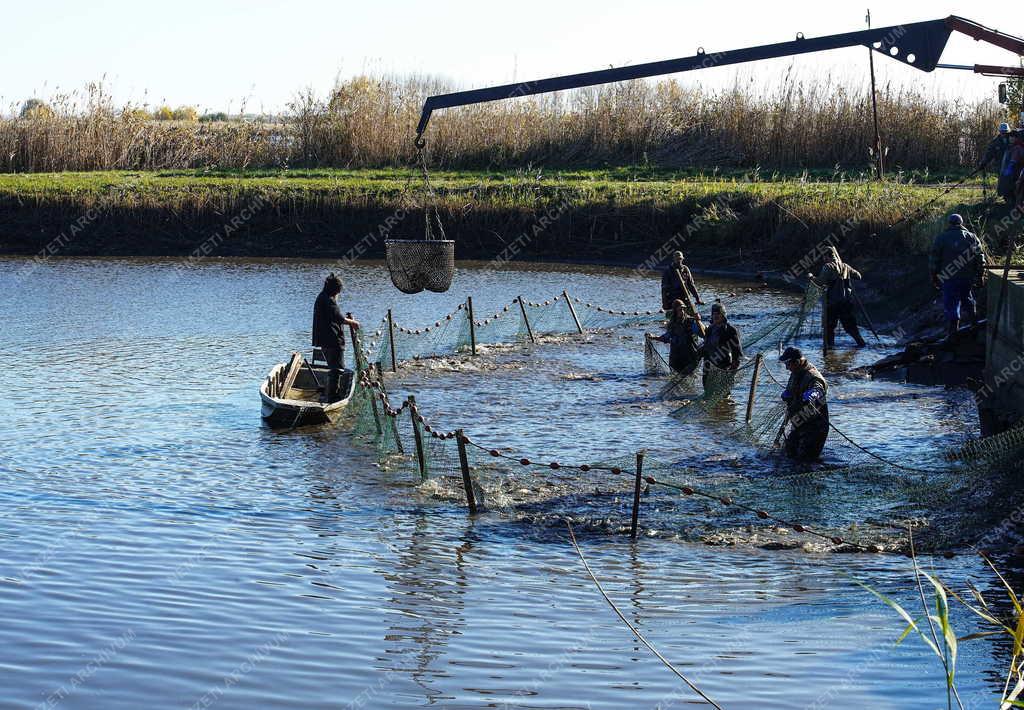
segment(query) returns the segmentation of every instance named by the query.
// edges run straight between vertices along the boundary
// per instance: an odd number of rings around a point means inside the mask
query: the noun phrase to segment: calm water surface
[[[562,526],[554,518],[522,519],[501,508],[470,521],[460,503],[377,465],[339,429],[275,433],[261,425],[256,387],[269,368],[296,348],[307,349],[310,309],[327,265],[304,262],[219,262],[183,269],[174,261],[56,260],[27,273],[25,260],[0,261],[2,387],[5,414],[0,423],[0,708],[244,708],[393,707],[642,708],[691,707],[695,699],[615,618],[586,576]],[[941,667],[914,638],[894,647],[901,621],[850,581],[855,576],[911,605],[915,602],[906,560],[890,556],[838,555],[703,545],[687,530],[709,521],[678,509],[669,494],[654,490],[645,501],[645,523],[659,533],[633,544],[621,535],[585,527],[580,546],[613,599],[660,650],[726,708],[914,708],[946,706]],[[758,476],[770,469],[715,421],[670,418],[667,407],[648,396],[658,385],[643,377],[641,330],[504,354],[503,367],[457,373],[412,367],[392,387],[414,393],[445,429],[464,424],[480,440],[532,453],[591,460],[645,448],[668,460],[712,467],[722,460]],[[601,269],[461,270],[449,294],[404,296],[392,290],[380,265],[350,269],[342,305],[373,328],[389,306],[409,325],[428,325],[471,293],[479,314],[498,308],[518,294],[540,301],[567,289],[598,303],[645,310],[657,304],[657,281]],[[893,383],[870,383],[837,377],[832,397],[857,436],[895,457],[919,456],[945,437],[963,438],[975,415],[961,394]],[[993,708],[1007,654],[987,641],[962,645],[957,682],[966,701]],[[793,295],[710,281],[707,296],[725,296],[740,328],[793,305]],[[974,559],[928,561],[954,587],[969,579],[989,590],[992,583]],[[872,361],[878,351],[839,355],[830,365],[840,369]],[[597,514],[617,517],[626,508],[613,490]],[[582,504],[569,497],[554,504],[570,515]],[[574,492],[584,499],[594,486],[582,479]],[[851,502],[842,513],[852,521],[862,512]],[[897,440],[890,435],[894,417],[905,427]],[[959,633],[977,629],[961,614]]]

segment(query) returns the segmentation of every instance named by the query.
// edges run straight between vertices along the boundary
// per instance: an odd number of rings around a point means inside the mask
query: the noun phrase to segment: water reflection
[[[273,432],[260,426],[256,386],[272,365],[308,341],[309,305],[328,265],[316,262],[218,262],[180,271],[172,260],[54,260],[14,288],[6,288],[18,264],[0,261],[5,323],[0,345],[8,409],[0,424],[0,672],[8,705],[30,708],[80,670],[116,628],[131,627],[138,635],[120,659],[95,674],[68,707],[181,707],[203,697],[280,629],[290,631],[288,643],[225,694],[218,707],[319,708],[359,700],[364,707],[482,707],[652,707],[667,697],[681,705],[677,681],[639,646],[584,577],[558,515],[586,518],[577,529],[588,561],[625,614],[673,660],[694,669],[726,707],[803,708],[857,669],[875,648],[886,662],[845,689],[844,707],[917,707],[944,702],[932,659],[910,644],[892,649],[901,626],[842,573],[852,574],[909,603],[914,602],[903,559],[830,556],[689,544],[722,527],[744,531],[749,517],[656,489],[643,498],[642,523],[660,533],[631,545],[617,529],[629,519],[629,482],[564,475],[550,500],[522,520],[500,507],[470,523],[461,502],[431,496],[400,470],[382,470],[340,430]],[[749,485],[759,503],[845,523],[897,504],[899,492],[880,497],[880,482],[831,475],[785,478],[786,469],[730,437],[738,407],[675,420],[651,395],[655,383],[642,376],[641,334],[629,332],[507,353],[508,368],[460,373],[411,370],[405,383],[446,427],[465,423],[481,441],[530,453],[594,461],[648,449],[652,459],[700,466],[703,480]],[[536,302],[567,289],[607,305],[645,308],[657,298],[658,284],[622,270],[535,268],[528,272],[460,271],[451,293],[396,296],[379,264],[352,268],[344,306],[372,325],[391,306],[411,325],[431,323],[471,293],[481,312],[493,312],[519,293]],[[836,377],[836,408],[859,438],[908,460],[973,427],[969,402],[941,390]],[[708,297],[725,296],[743,327],[791,306],[791,295],[708,280]],[[1006,650],[993,657],[985,643],[963,647],[960,674],[964,694],[998,692]],[[983,575],[975,559],[933,562],[952,585]],[[1011,479],[990,481],[974,502],[995,504],[1013,492]],[[836,368],[865,364],[878,352],[837,352]],[[538,483],[517,470],[523,487]]]

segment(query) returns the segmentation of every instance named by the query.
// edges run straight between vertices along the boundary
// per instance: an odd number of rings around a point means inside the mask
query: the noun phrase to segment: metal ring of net
[[[454,240],[427,239],[425,240],[385,240],[386,262],[393,285],[402,292],[408,294],[415,294],[426,290],[440,293],[445,292],[450,288],[455,271]]]

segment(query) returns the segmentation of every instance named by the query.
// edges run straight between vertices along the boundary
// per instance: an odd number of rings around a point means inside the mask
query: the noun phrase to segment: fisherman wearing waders
[[[1013,136],[1009,124],[1004,122],[999,125],[998,134],[990,143],[982,160],[979,165],[979,169],[983,169],[994,160],[998,160],[998,170],[997,193],[1008,203],[1012,203],[1015,198],[1016,176],[1013,168],[1010,164],[1010,157],[1011,141]]]
[[[711,324],[707,329],[702,352],[704,357],[703,387],[707,390],[709,375],[713,368],[733,372],[739,369],[742,360],[743,354],[738,331],[728,322],[726,309],[722,303],[717,302],[712,305],[711,314]]]
[[[842,261],[835,247],[829,246],[826,253],[826,261],[816,283],[826,289],[826,314],[825,323],[827,344],[831,348],[835,346],[836,326],[841,322],[844,329],[855,341],[858,347],[864,347],[866,344],[859,330],[856,315],[852,279],[862,279],[862,274]]]
[[[329,376],[325,399],[327,403],[337,401],[340,397],[339,389],[345,344],[344,328],[349,325],[355,330],[359,330],[359,322],[344,316],[336,300],[342,289],[342,280],[332,272],[326,279],[322,290],[316,299],[313,313],[312,336],[312,346],[320,348],[329,367]]]
[[[646,333],[646,337],[670,345],[669,365],[674,374],[685,377],[693,373],[701,361],[701,351],[700,338],[705,335],[705,329],[698,316],[694,317],[689,314],[682,300],[677,299],[671,305],[671,315],[666,327],[666,332],[659,337]]]
[[[935,288],[941,290],[943,307],[948,326],[948,333],[950,337],[958,331],[962,320],[970,320],[974,325],[977,321],[976,302],[972,292],[972,287],[984,285],[986,258],[982,244],[978,237],[964,227],[962,216],[953,213],[949,218],[949,228],[934,238],[929,261],[930,275]]]
[[[829,416],[826,398],[828,387],[822,375],[804,356],[800,348],[788,347],[780,358],[790,373],[788,384],[781,396],[786,405],[786,418],[780,431],[780,437],[788,424],[793,426],[784,441],[784,453],[791,459],[803,462],[813,462],[819,458],[827,438],[829,429]]]
[[[692,297],[692,302],[698,305],[705,305],[700,297],[690,270],[684,263],[684,255],[680,250],[673,253],[672,263],[663,272],[661,289],[662,293],[663,310],[667,312],[671,311],[676,300],[681,300],[685,302]]]

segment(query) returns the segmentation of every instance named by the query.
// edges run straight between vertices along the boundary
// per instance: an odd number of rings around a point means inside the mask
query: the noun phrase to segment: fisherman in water
[[[712,305],[711,314],[711,325],[707,328],[703,348],[704,364],[703,383],[707,391],[709,375],[715,369],[734,373],[740,366],[743,354],[738,331],[728,322],[726,308],[722,303],[717,302]]]
[[[785,454],[791,459],[803,462],[814,462],[820,457],[829,432],[829,416],[827,402],[827,383],[821,374],[804,356],[800,348],[788,347],[780,358],[790,373],[788,384],[781,396],[786,405],[786,418],[780,431],[781,437],[787,424],[793,425],[785,439],[784,446]]]
[[[343,365],[345,341],[345,327],[349,326],[356,330],[360,327],[358,321],[344,316],[337,302],[337,298],[343,287],[341,279],[332,272],[326,279],[322,290],[316,299],[313,313],[312,336],[312,345],[321,349],[330,369],[325,399],[328,404],[340,399],[339,387]]]
[[[982,244],[978,237],[964,227],[964,220],[960,214],[952,214],[949,218],[949,228],[935,237],[929,259],[930,275],[935,288],[941,290],[943,307],[947,321],[948,333],[951,337],[959,330],[961,319],[970,320],[972,324],[977,323],[977,309],[972,287],[984,285],[986,274],[986,255]]]
[[[816,283],[826,290],[826,338],[829,347],[835,347],[836,326],[841,322],[844,329],[854,340],[858,347],[865,347],[866,343],[859,330],[856,314],[852,279],[862,279],[861,273],[842,261],[836,248],[829,245],[826,250],[825,263]]]
[[[705,334],[705,328],[698,316],[689,315],[682,300],[677,299],[671,305],[671,315],[666,327],[666,332],[660,336],[646,334],[646,338],[669,344],[670,348],[669,364],[674,374],[685,377],[693,373],[699,364],[702,354],[700,340]]]
[[[690,270],[684,263],[684,255],[680,250],[673,253],[672,262],[664,271],[662,277],[662,309],[667,312],[671,311],[676,300],[687,301],[689,297],[697,305],[705,305],[700,297]]]

